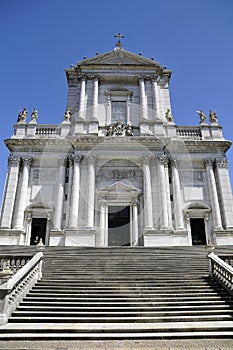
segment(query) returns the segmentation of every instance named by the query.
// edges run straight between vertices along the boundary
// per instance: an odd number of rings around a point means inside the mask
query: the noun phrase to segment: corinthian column
[[[59,169],[58,178],[57,189],[56,193],[57,193],[55,209],[54,220],[54,226],[53,230],[57,230],[59,231],[61,230],[62,212],[63,208],[64,192],[65,173],[66,159],[67,158],[63,158],[59,159]]]
[[[71,229],[77,228],[78,224],[78,216],[79,202],[80,182],[80,164],[82,159],[82,155],[75,155],[73,158],[74,165],[72,166],[74,167],[73,172],[72,191],[71,194],[71,205],[69,221],[69,228],[73,228]]]
[[[176,229],[180,229],[183,230],[184,228],[183,216],[182,211],[181,192],[180,186],[180,182],[179,173],[177,167],[178,161],[176,160],[171,160],[172,172],[172,177],[173,193],[174,209],[174,213],[175,225]]]
[[[15,229],[22,229],[24,228],[23,223],[24,225],[24,213],[26,205],[27,198],[27,194],[29,178],[30,167],[32,162],[32,158],[23,158],[22,161],[23,165],[23,169],[21,181],[21,185],[19,191],[19,202],[18,202],[16,214]]]
[[[168,214],[167,195],[167,190],[165,173],[165,169],[164,167],[166,160],[163,155],[159,155],[157,158],[158,162],[158,174],[160,193],[160,206],[161,214],[160,219],[161,229],[167,229],[169,225],[168,224]]]
[[[145,229],[149,229],[153,228],[153,223],[152,204],[152,199],[151,184],[150,163],[150,157],[148,156],[144,156],[143,159],[143,168],[144,188],[144,209],[145,225]]]
[[[222,205],[222,209],[224,221],[225,228],[228,229],[232,229],[233,227],[233,203],[232,192],[229,173],[228,167],[228,163],[227,158],[216,159],[216,165],[217,175],[218,179],[217,184],[219,192],[221,195]]]
[[[87,227],[89,228],[93,228],[94,224],[94,210],[95,190],[95,156],[91,155],[89,156],[88,157],[89,162],[88,167],[88,191],[87,210]]]
[[[16,195],[17,188],[18,182],[19,170],[20,158],[16,157],[14,157],[11,155],[8,159],[8,172],[6,184],[5,189],[4,198],[2,208],[1,227],[4,228],[11,228],[12,217]]]
[[[160,98],[159,93],[158,78],[154,77],[155,78],[152,78],[153,97],[154,107],[155,116],[156,118],[160,118],[161,117],[160,106]]]
[[[85,101],[86,85],[86,78],[84,77],[82,77],[81,80],[80,96],[79,105],[79,118],[84,119],[85,115],[84,116],[85,108]]]
[[[93,84],[93,118],[97,118],[98,104],[98,77],[94,77]]]
[[[210,198],[212,209],[213,222],[214,226],[214,230],[222,230],[222,223],[220,209],[218,198],[217,189],[215,178],[214,174],[213,167],[214,160],[210,159],[206,159],[205,162],[205,167],[206,167],[208,183]]]
[[[142,118],[147,119],[148,119],[147,102],[147,100],[145,90],[145,83],[143,78],[141,77],[139,77],[139,81],[140,95],[140,104],[142,116]]]

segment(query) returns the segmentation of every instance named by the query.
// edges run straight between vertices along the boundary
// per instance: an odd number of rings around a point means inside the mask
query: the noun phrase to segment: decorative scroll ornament
[[[112,124],[108,125],[105,126],[106,134],[106,136],[134,136],[133,129],[129,124],[125,125],[123,123],[121,119]]]

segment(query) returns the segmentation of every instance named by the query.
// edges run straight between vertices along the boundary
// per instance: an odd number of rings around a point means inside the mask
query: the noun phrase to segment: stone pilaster
[[[158,83],[159,83],[157,76],[152,78],[152,82],[153,100],[153,104],[154,108],[155,118],[161,118],[160,105],[160,92]]]
[[[8,171],[5,189],[4,198],[2,208],[1,227],[4,228],[11,228],[11,225],[13,213],[16,194],[18,183],[19,171],[20,159],[19,157],[15,157],[11,155],[8,159]]]
[[[107,204],[106,200],[101,199],[99,203],[100,207],[100,235],[99,246],[107,246],[106,238],[107,222]]]
[[[207,173],[208,185],[210,197],[211,204],[212,208],[212,212],[214,228],[215,231],[222,230],[222,224],[221,215],[218,197],[216,182],[213,169],[214,160],[212,159],[205,159],[205,165]]]
[[[30,167],[32,162],[32,158],[26,158],[26,157],[22,159],[23,169],[22,174],[21,183],[19,191],[19,199],[16,211],[15,227],[13,228],[23,230],[24,228],[24,212],[26,207],[27,195],[28,185],[29,179]]]
[[[99,85],[98,77],[95,76],[93,80],[93,118],[97,119],[98,105],[98,83]]]
[[[54,224],[53,230],[56,231],[61,231],[61,226],[63,210],[64,192],[65,174],[66,158],[61,158],[57,161],[59,162],[59,166],[57,188],[56,194],[57,193],[55,209],[54,219],[53,226]]]
[[[233,227],[233,202],[231,186],[229,172],[228,167],[228,163],[227,158],[216,159],[216,170],[217,180],[218,192],[220,193],[222,205],[222,211],[224,227],[227,229],[232,229]]]
[[[85,119],[85,104],[86,88],[86,77],[81,77],[81,81],[80,84],[81,84],[80,88],[80,92],[79,109],[79,118],[84,119]]]
[[[152,202],[151,182],[150,165],[150,156],[144,156],[142,160],[143,162],[143,169],[144,189],[144,212],[145,224],[145,228],[146,230],[154,228],[153,227],[153,221]]]
[[[72,183],[71,200],[71,204],[69,222],[69,229],[73,229],[77,228],[78,224],[79,201],[80,185],[80,164],[82,159],[82,155],[75,155],[73,158],[73,179]]]
[[[88,191],[87,210],[87,228],[93,228],[94,224],[94,211],[95,191],[95,163],[96,157],[92,155],[89,155],[88,158]]]
[[[157,156],[158,166],[158,176],[160,192],[160,221],[161,229],[168,229],[169,226],[168,221],[168,213],[167,194],[167,188],[165,172],[165,165],[167,161],[167,160],[163,155],[159,155]]]
[[[134,199],[132,203],[132,245],[134,246],[138,245],[138,212],[138,200],[136,199]]]
[[[139,82],[140,96],[141,118],[146,119],[148,119],[147,99],[146,97],[145,86],[145,82],[143,77],[139,77]]]
[[[182,209],[181,195],[180,180],[178,169],[178,161],[173,159],[172,161],[171,159],[172,173],[172,178],[173,194],[174,208],[174,212],[175,226],[176,230],[183,230],[184,228],[184,223]]]

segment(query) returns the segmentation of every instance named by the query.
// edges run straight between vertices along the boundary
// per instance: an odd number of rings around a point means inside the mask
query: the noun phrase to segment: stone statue
[[[218,119],[216,113],[216,111],[214,111],[210,110],[209,113],[209,120],[211,124],[218,124]]]
[[[25,123],[27,118],[28,113],[27,108],[24,107],[23,111],[18,114],[17,124],[18,123]]]
[[[206,117],[202,110],[196,112],[199,114],[200,120],[200,124],[202,124],[206,122]]]
[[[68,106],[64,114],[64,121],[66,122],[70,122],[71,112],[69,107]]]
[[[110,125],[106,125],[105,128],[106,132],[106,136],[112,136],[113,134],[113,127]]]
[[[165,118],[166,118],[168,122],[174,122],[174,119],[172,114],[171,113],[170,109],[167,109],[166,113],[165,111]]]
[[[126,135],[127,136],[133,136],[134,135],[132,127],[128,124],[127,125],[125,129]]]
[[[121,136],[123,135],[124,131],[124,125],[121,119],[117,121],[116,120],[114,127],[114,135]]]
[[[36,108],[34,108],[31,114],[31,118],[30,123],[37,123],[38,116],[38,112]]]

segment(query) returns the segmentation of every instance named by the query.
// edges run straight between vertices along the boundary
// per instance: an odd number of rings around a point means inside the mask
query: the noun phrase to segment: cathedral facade
[[[231,145],[230,141],[225,140],[216,113],[211,110],[207,119],[203,111],[199,111],[198,126],[176,126],[170,103],[169,86],[171,72],[154,60],[124,50],[119,40],[114,50],[88,59],[86,58],[66,70],[68,85],[67,108],[62,119],[58,125],[38,124],[38,113],[35,108],[29,119],[26,107],[19,115],[15,125],[13,136],[4,141],[10,152],[7,177],[2,206],[0,226],[0,245],[35,245],[39,243],[54,246],[175,246],[204,245],[208,242],[218,245],[233,244],[233,209],[232,194],[226,153]]]

